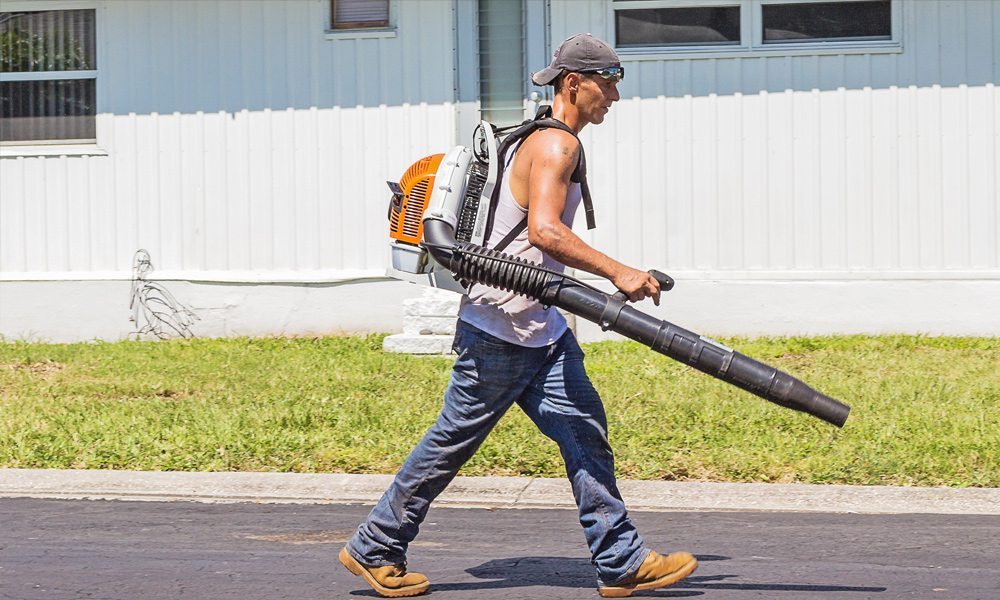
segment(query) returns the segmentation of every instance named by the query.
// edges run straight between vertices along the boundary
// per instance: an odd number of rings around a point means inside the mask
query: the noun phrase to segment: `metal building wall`
[[[0,157],[0,337],[60,340],[115,339],[128,333],[128,277],[134,250],[148,248],[160,279],[175,279],[170,288],[203,316],[197,335],[301,333],[400,329],[400,299],[421,293],[416,286],[369,281],[355,285],[315,284],[381,275],[386,264],[385,179],[401,173],[415,158],[449,148],[456,140],[454,0],[393,0],[395,36],[346,39],[327,35],[329,0],[98,0],[99,152],[89,155]],[[1000,169],[1000,0],[905,0],[902,53],[702,59],[628,58],[622,99],[602,126],[584,131],[599,228],[583,235],[597,247],[631,264],[668,269],[680,282],[656,314],[708,334],[771,334],[889,332],[998,335],[1000,320]],[[580,30],[611,37],[611,3],[606,0],[550,0],[552,44]],[[5,0],[3,10],[55,7],[61,2]],[[222,285],[227,282],[313,282],[302,285]],[[604,335],[581,328],[583,341]]]
[[[98,154],[82,156],[7,156],[0,160],[0,271],[3,279],[127,278],[137,248],[148,249],[159,272],[221,280],[336,279],[347,272],[383,272],[387,255],[385,239],[386,179],[400,173],[419,156],[447,150],[454,141],[452,0],[394,1],[392,7],[396,31],[393,37],[328,36],[330,0],[112,0],[91,3],[98,11]],[[56,2],[4,2],[4,10],[59,8]]]
[[[668,268],[687,277],[735,279],[1000,279],[1000,87],[1000,2],[993,0],[903,1],[903,49],[902,53],[690,59],[622,56],[629,75],[620,87],[622,98],[603,125],[584,131],[599,223],[594,243],[633,263]],[[612,12],[605,1],[551,0],[552,44],[585,30],[610,39],[613,34]]]

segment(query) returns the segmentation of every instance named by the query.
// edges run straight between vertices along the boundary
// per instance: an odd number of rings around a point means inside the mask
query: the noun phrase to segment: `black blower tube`
[[[423,221],[425,246],[436,261],[451,270],[458,279],[489,285],[535,298],[546,305],[556,306],[648,346],[656,351],[781,406],[810,414],[838,427],[844,426],[850,411],[850,406],[817,391],[790,375],[669,322],[657,319],[626,304],[622,294],[610,295],[554,273],[542,270],[539,265],[473,244],[455,242],[453,226],[433,216]]]

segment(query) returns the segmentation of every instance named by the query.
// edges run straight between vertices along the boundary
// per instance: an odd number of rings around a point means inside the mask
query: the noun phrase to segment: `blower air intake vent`
[[[456,226],[455,239],[460,242],[467,242],[471,241],[475,226],[480,203],[480,196],[487,181],[489,170],[489,166],[475,159],[470,166],[468,183],[463,203]]]
[[[427,205],[429,183],[433,181],[433,177],[427,177],[419,180],[407,195],[409,202],[403,206],[409,208],[405,210],[403,228],[403,236],[419,241],[421,237],[421,224],[423,212]]]
[[[389,220],[390,224],[390,231],[393,232],[399,230],[400,212],[396,210],[390,210]]]
[[[390,238],[416,245],[421,241],[423,234],[422,219],[430,197],[430,192],[433,188],[435,174],[445,154],[436,154],[421,159],[412,165],[404,174],[400,181],[399,185],[404,194],[404,198],[398,210],[394,207],[390,210]]]

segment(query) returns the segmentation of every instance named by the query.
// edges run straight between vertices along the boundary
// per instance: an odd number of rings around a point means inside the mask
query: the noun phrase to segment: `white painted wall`
[[[998,287],[995,281],[960,279],[941,281],[917,280],[827,280],[736,280],[682,279],[657,308],[648,300],[637,308],[696,332],[712,336],[804,335],[906,333],[934,335],[999,335],[1000,311],[996,311]],[[159,282],[200,317],[190,329],[198,337],[301,335],[405,331],[403,301],[420,296],[426,288],[392,280],[364,280],[339,283],[274,284],[171,281]],[[125,338],[136,328],[129,321],[129,281],[11,281],[0,283],[0,332],[8,340],[67,342]],[[619,338],[582,319],[576,319],[579,340],[586,342]]]
[[[318,279],[336,277],[336,271],[363,269],[383,273],[388,254],[385,242],[387,197],[386,179],[397,177],[417,158],[448,148],[454,141],[451,0],[394,2],[395,36],[388,38],[327,38],[329,0],[262,1],[118,0],[96,3],[99,21],[99,79],[98,156],[32,156],[30,151],[0,159],[0,270],[6,280],[41,272],[112,273],[127,278],[135,249],[148,249],[158,269],[207,276],[204,272],[315,272]],[[46,7],[50,2],[4,2],[4,9]]]
[[[932,280],[957,270],[996,279],[1000,264],[1000,54],[1000,2],[993,0],[902,1],[902,53],[683,59],[660,54],[622,55],[628,75],[620,87],[622,98],[603,125],[585,130],[600,225],[592,240],[628,261],[700,275],[773,277],[774,272],[808,272],[812,278],[865,278],[904,270]],[[552,0],[553,43],[581,30],[613,38],[612,12],[602,3]]]
[[[180,302],[191,308],[199,318],[190,328],[196,337],[266,336],[287,335],[296,336],[369,333],[403,328],[401,300],[419,295],[421,289],[411,284],[387,279],[363,279],[339,283],[270,284],[173,281],[160,283]],[[94,280],[69,283],[64,281],[6,282],[0,285],[0,330],[6,338],[60,343],[106,339],[124,339],[137,329],[129,320],[130,281]],[[150,335],[138,339],[155,339]]]
[[[90,155],[38,156],[31,152],[0,158],[0,335],[64,341],[122,337],[129,329],[127,280],[134,250],[148,248],[159,276],[179,299],[204,313],[196,335],[401,330],[399,302],[420,293],[413,285],[353,282],[382,275],[386,260],[385,183],[422,155],[445,150],[455,141],[456,103],[451,0],[394,1],[395,35],[357,40],[326,36],[327,0],[115,0],[90,3],[99,8],[99,143]],[[624,57],[629,74],[621,88],[623,98],[602,126],[584,131],[599,228],[584,238],[627,263],[666,270],[680,282],[656,314],[710,335],[875,332],[999,335],[1000,277],[1000,72],[1000,0],[906,1],[902,5],[903,49],[900,53],[700,59],[679,59],[653,55]],[[611,38],[611,11],[606,0],[551,0],[552,44],[580,30]],[[599,339],[603,334],[581,322],[582,339]],[[7,0],[4,10],[50,4]]]

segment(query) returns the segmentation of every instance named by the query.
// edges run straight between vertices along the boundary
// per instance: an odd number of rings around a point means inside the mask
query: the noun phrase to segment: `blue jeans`
[[[348,551],[361,563],[375,567],[404,563],[409,542],[413,541],[432,501],[444,490],[515,401],[545,435],[558,443],[579,511],[579,517],[600,581],[614,584],[635,572],[649,553],[631,521],[615,481],[612,450],[607,437],[607,423],[604,408],[584,369],[584,355],[570,330],[554,344],[539,348],[521,347],[499,339],[459,320],[453,348],[458,354],[439,418],[413,450],[386,492],[348,544]]]

